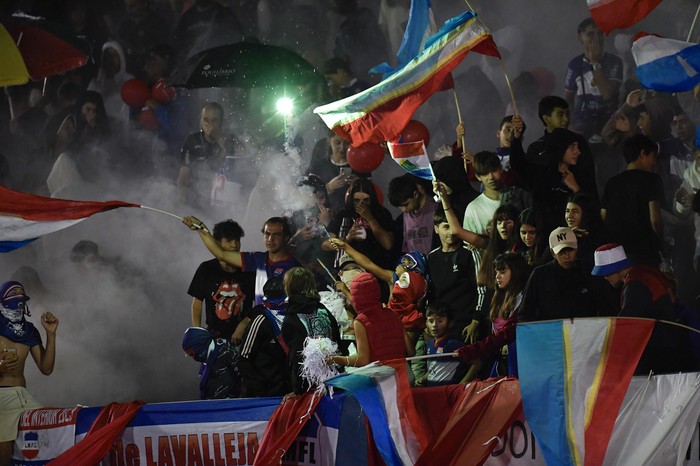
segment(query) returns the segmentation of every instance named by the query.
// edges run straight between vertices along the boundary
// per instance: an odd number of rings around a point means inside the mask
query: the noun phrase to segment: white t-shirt
[[[486,234],[488,221],[492,219],[496,210],[500,205],[500,199],[496,200],[489,199],[483,193],[467,205],[465,212],[463,223],[463,228],[478,234]]]

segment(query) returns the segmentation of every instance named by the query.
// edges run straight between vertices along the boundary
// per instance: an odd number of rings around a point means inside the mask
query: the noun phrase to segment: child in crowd
[[[496,289],[492,299],[489,317],[492,323],[492,334],[503,330],[512,316],[516,315],[522,299],[524,289],[530,273],[530,268],[524,257],[518,254],[508,252],[497,256],[492,265],[495,272]],[[509,342],[507,346],[503,346],[492,369],[492,376],[507,375],[517,375],[517,369],[514,342]]]
[[[287,367],[292,389],[295,394],[300,394],[310,388],[306,380],[302,378],[300,374],[302,363],[302,352],[306,338],[327,338],[340,345],[340,331],[336,320],[332,313],[321,304],[315,281],[312,273],[301,267],[294,267],[285,274],[283,281],[285,292],[288,297],[289,304],[281,328],[282,337],[288,349],[287,356]]]
[[[527,152],[526,158],[529,163],[534,163],[543,166],[547,165],[547,151],[548,139],[552,132],[558,128],[567,129],[570,121],[569,106],[568,102],[564,99],[558,96],[545,96],[540,101],[538,105],[538,115],[544,126],[544,135],[529,145]],[[514,139],[512,143],[517,141],[519,144],[522,133],[525,131],[518,131],[517,125],[514,125]]]
[[[499,144],[496,150],[496,154],[504,171],[502,178],[502,183],[506,186],[511,186],[517,184],[518,180],[514,173],[510,171],[510,161],[511,145],[513,137],[513,115],[508,115],[502,119],[496,134]],[[457,140],[453,147],[453,155],[462,156],[465,161],[465,168],[469,181],[477,181],[476,173],[473,164],[473,155],[468,151],[463,151],[462,144],[465,134],[465,130],[464,123],[459,123],[456,129],[457,136]]]
[[[471,341],[476,339],[481,318],[476,312],[477,295],[476,274],[472,252],[467,249],[451,228],[442,209],[437,209],[433,217],[434,229],[440,240],[442,246],[431,251],[428,257],[428,264],[431,280],[429,284],[428,302],[443,302],[453,313],[456,335]]]
[[[603,239],[604,235],[602,221],[598,210],[590,197],[585,194],[581,193],[572,195],[567,201],[565,213],[565,220],[566,224],[576,235],[578,242],[578,251],[577,260],[584,266],[591,269],[593,268],[593,256],[596,248],[607,242]]]
[[[549,251],[546,239],[547,238],[541,217],[535,209],[529,208],[522,211],[518,217],[518,221],[520,225],[519,234],[519,240],[511,251],[520,254],[524,256],[528,264],[532,267],[540,265],[551,260],[551,255]]]
[[[350,290],[357,314],[353,324],[357,350],[356,354],[349,356],[337,355],[330,358],[336,365],[359,367],[378,360],[387,360],[401,358],[414,353],[414,349],[403,328],[400,318],[394,313],[383,307],[380,298],[380,288],[377,279],[370,273],[362,272],[351,283]]]
[[[427,349],[427,354],[432,355],[451,353],[462,347],[463,343],[460,339],[454,337],[451,332],[452,314],[448,308],[438,303],[428,306],[426,311],[427,317],[427,329],[431,336],[426,343]],[[427,363],[427,373],[415,381],[417,386],[434,386],[468,382],[475,377],[480,365],[476,363],[469,367],[462,361],[450,357],[430,358]]]
[[[499,207],[494,214],[493,219],[493,226],[486,249],[482,256],[482,261],[477,280],[478,284],[485,286],[490,290],[493,290],[495,286],[495,273],[492,266],[493,260],[500,254],[511,251],[517,243],[519,228],[519,212],[515,207],[509,204],[506,204]]]
[[[392,287],[391,295],[386,306],[399,315],[406,330],[415,342],[425,326],[425,318],[421,309],[427,295],[427,261],[421,253],[415,251],[403,255],[394,270],[384,269],[349,244],[337,238],[330,240],[334,246],[345,251],[359,266],[376,277],[380,282],[384,282]]]

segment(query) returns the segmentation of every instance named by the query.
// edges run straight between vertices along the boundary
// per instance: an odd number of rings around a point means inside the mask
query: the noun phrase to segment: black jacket
[[[340,331],[336,320],[332,314],[321,304],[319,300],[302,296],[289,296],[289,305],[282,326],[282,337],[288,348],[287,359],[287,372],[293,391],[298,394],[302,393],[309,388],[308,383],[301,377],[300,372],[302,360],[302,352],[305,339],[309,337],[326,337],[338,344],[340,343]]]

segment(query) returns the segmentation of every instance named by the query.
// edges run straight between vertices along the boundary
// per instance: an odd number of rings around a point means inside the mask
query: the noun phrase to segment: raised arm
[[[434,191],[439,192],[443,208],[450,227],[457,237],[479,249],[485,249],[488,243],[488,238],[465,229],[462,227],[450,203],[449,196],[449,188],[443,183],[439,181],[434,181]]]
[[[384,269],[375,263],[365,255],[356,250],[349,244],[340,239],[335,238],[331,241],[333,245],[339,249],[344,248],[345,252],[353,258],[357,264],[364,268],[367,272],[371,273],[380,280],[387,282],[391,287],[393,284],[393,271],[386,269]]]
[[[238,268],[243,268],[241,252],[227,251],[222,248],[217,240],[213,237],[204,223],[195,217],[191,216],[183,217],[183,223],[192,230],[197,231],[204,244],[211,253],[218,259]]]
[[[52,313],[48,312],[41,315],[41,323],[46,332],[46,348],[41,343],[31,347],[31,354],[37,366],[42,374],[49,375],[53,372],[56,354],[56,331],[59,321]]]

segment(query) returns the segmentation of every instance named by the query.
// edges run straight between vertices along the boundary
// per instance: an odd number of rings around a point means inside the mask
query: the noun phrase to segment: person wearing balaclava
[[[0,285],[0,466],[8,465],[11,459],[14,442],[17,436],[19,418],[23,412],[42,407],[26,389],[26,381],[23,371],[26,359],[30,353],[42,374],[49,375],[53,372],[55,358],[55,336],[59,321],[50,311],[41,315],[41,323],[46,332],[46,347],[43,346],[40,334],[34,325],[24,317],[30,315],[27,303],[29,299],[21,283],[14,281],[9,281]]]

